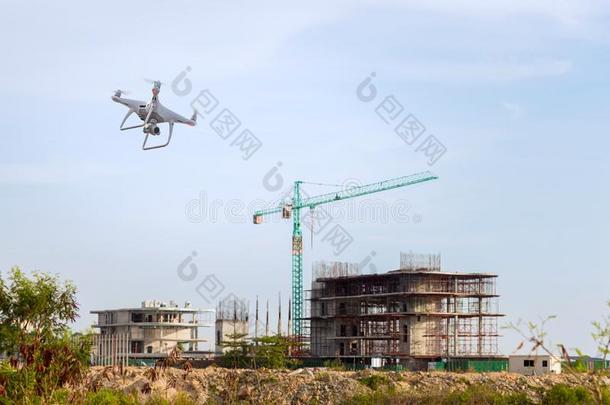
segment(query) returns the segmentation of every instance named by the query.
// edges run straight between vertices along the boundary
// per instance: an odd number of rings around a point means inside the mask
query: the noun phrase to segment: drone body
[[[173,131],[174,123],[180,123],[195,126],[197,115],[196,110],[190,119],[184,117],[172,111],[165,107],[159,102],[158,97],[160,90],[161,82],[155,80],[152,91],[153,95],[151,101],[148,103],[138,100],[129,99],[121,97],[123,91],[117,89],[112,97],[112,100],[125,106],[129,109],[121,124],[120,129],[125,130],[139,128],[143,128],[143,131],[146,135],[142,146],[143,150],[147,150],[161,148],[166,146],[170,143]],[[161,134],[160,128],[157,124],[168,123],[169,127],[169,134],[166,143],[148,147],[147,142],[150,134],[154,136]],[[123,127],[129,116],[134,113],[144,122],[139,125]]]

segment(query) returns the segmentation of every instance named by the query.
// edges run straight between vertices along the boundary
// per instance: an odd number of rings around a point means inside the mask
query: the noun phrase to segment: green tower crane
[[[375,193],[401,187],[408,186],[437,179],[438,177],[428,171],[416,174],[336,191],[311,197],[302,198],[300,188],[304,181],[295,181],[292,200],[273,208],[256,211],[253,217],[254,224],[261,224],[264,216],[282,212],[283,219],[292,216],[293,222],[292,251],[292,335],[298,337],[302,336],[303,304],[303,246],[301,226],[301,209],[308,207],[312,209],[320,205]]]

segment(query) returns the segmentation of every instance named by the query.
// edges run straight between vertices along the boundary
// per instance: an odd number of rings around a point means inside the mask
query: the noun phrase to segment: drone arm
[[[151,116],[153,111],[155,110],[157,103],[156,95],[155,97],[154,95],[149,104],[150,105],[148,113],[144,121],[144,124],[142,125],[146,125],[148,122]]]
[[[146,133],[146,134],[142,147],[143,150],[149,150],[166,147],[170,143],[173,131],[174,122],[169,122],[169,135],[166,143],[159,145],[151,146],[147,146],[147,141],[150,134],[151,133]]]

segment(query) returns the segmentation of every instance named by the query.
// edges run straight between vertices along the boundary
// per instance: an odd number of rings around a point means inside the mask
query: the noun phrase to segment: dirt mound
[[[92,367],[90,377],[94,385],[129,392],[136,391],[144,396],[159,394],[171,400],[178,392],[185,392],[197,403],[228,403],[241,402],[285,404],[340,403],[354,395],[367,393],[381,385],[387,385],[404,392],[405,396],[430,394],[442,391],[462,390],[477,384],[484,384],[501,393],[523,393],[534,400],[539,400],[542,392],[559,383],[575,386],[586,384],[592,376],[551,375],[529,376],[507,373],[456,373],[434,372],[379,372],[367,370],[357,372],[333,371],[325,369],[269,370],[226,369],[212,366],[204,369],[195,369],[189,372],[178,369],[152,372],[150,368],[130,367],[122,371],[99,367]],[[610,385],[610,380],[606,377],[604,383]]]

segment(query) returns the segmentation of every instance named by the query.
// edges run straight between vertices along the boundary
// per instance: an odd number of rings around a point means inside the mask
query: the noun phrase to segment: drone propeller
[[[166,83],[163,82],[158,80],[154,80],[146,78],[147,79],[143,79],[147,82],[153,84],[154,88],[160,89],[161,85],[165,85]]]
[[[161,85],[163,84],[161,81],[155,80],[146,79],[144,80],[153,84],[152,92],[153,96],[153,98],[151,102],[154,102],[156,99],[160,91]]]
[[[116,91],[115,89],[114,95],[117,97],[121,97],[122,94],[128,95],[131,93],[129,92],[124,90],[118,89]]]

